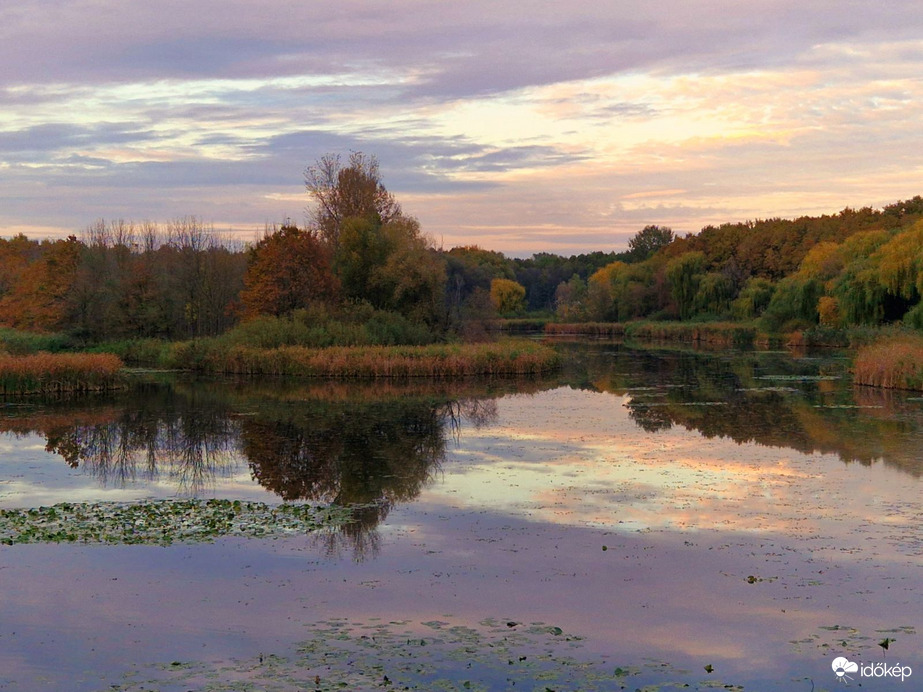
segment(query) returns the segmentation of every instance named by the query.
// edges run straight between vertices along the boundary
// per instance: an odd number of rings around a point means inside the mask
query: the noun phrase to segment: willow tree
[[[703,275],[705,264],[705,254],[699,251],[685,253],[671,260],[666,266],[666,277],[668,282],[681,319],[688,319],[694,312],[696,298]]]

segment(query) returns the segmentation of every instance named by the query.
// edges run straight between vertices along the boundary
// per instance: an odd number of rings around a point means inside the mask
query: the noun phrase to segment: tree
[[[674,239],[674,234],[671,228],[657,225],[648,225],[628,241],[630,261],[639,262],[646,260],[661,248],[670,244]]]
[[[290,225],[286,225],[266,235],[251,249],[241,297],[244,316],[251,317],[261,314],[283,315],[316,302],[330,301],[337,293],[338,283],[331,270],[330,258],[327,249],[315,234]]]
[[[748,319],[760,316],[769,304],[776,286],[770,280],[760,277],[751,277],[732,304],[732,313],[739,319]]]
[[[360,152],[352,152],[349,157],[349,164],[344,167],[338,154],[326,154],[314,164],[306,168],[304,175],[307,192],[315,202],[314,207],[308,210],[312,229],[334,249],[338,247],[343,223],[350,217],[377,217],[383,224],[401,215],[401,207],[380,180],[378,159],[373,156],[367,156]]]
[[[558,317],[565,321],[579,321],[585,318],[584,302],[587,294],[587,284],[576,272],[568,281],[559,283],[555,293],[555,310]]]
[[[503,315],[510,315],[515,314],[521,311],[525,308],[525,299],[526,291],[525,287],[515,281],[501,278],[492,279],[490,291],[491,301],[498,314]]]
[[[39,257],[23,268],[15,284],[0,300],[0,322],[20,328],[41,331],[53,331],[66,328],[71,306],[71,297],[80,259],[81,245],[75,236],[69,236],[66,240],[44,241],[38,247],[41,253]]]
[[[705,264],[705,255],[701,252],[696,251],[686,253],[671,260],[666,266],[666,277],[670,285],[671,293],[676,304],[681,319],[687,319],[692,316],[695,305],[695,301],[700,285]]]

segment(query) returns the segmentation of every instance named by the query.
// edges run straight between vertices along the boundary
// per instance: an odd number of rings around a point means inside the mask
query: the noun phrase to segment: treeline
[[[185,217],[163,226],[151,223],[111,222],[99,221],[85,231],[82,238],[37,242],[20,235],[0,242],[0,324],[24,330],[43,332],[65,332],[80,341],[95,341],[108,338],[151,337],[178,339],[220,333],[234,325],[247,264],[243,249],[220,237],[198,219]]]
[[[0,325],[22,330],[63,333],[78,343],[140,338],[183,340],[241,330],[270,347],[293,343],[304,345],[428,343],[454,333],[476,339],[491,318],[538,315],[563,321],[623,322],[642,318],[663,320],[760,319],[767,331],[789,331],[817,324],[835,326],[896,322],[923,327],[923,200],[920,196],[876,210],[868,208],[793,220],[773,219],[705,227],[699,234],[676,237],[670,228],[649,225],[634,235],[624,253],[597,252],[567,257],[542,252],[522,260],[474,246],[438,249],[383,185],[376,158],[355,152],[345,162],[335,155],[325,156],[305,171],[305,185],[313,204],[307,228],[288,223],[267,229],[259,241],[245,245],[220,236],[198,218],[182,218],[164,225],[100,220],[77,236],[61,240],[0,239]]]
[[[677,238],[659,246],[643,261],[616,260],[590,275],[586,281],[576,275],[556,290],[556,311],[561,320],[619,322],[640,318],[695,320],[759,320],[764,330],[788,332],[819,325],[834,327],[901,322],[917,328],[923,327],[923,198],[918,197],[879,209],[847,209],[837,214],[791,220],[775,219],[707,227],[698,234]]]

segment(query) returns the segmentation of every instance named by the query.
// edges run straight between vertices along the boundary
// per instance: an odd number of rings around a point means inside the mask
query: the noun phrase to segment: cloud
[[[519,252],[552,245],[577,250],[610,237],[619,242],[646,223],[663,223],[688,232],[710,223],[764,216],[824,212],[918,195],[921,105],[923,101],[923,14],[916,3],[905,0],[874,6],[854,0],[736,2],[668,0],[640,4],[530,1],[511,4],[348,0],[334,4],[202,0],[198,2],[122,0],[23,0],[0,11],[0,229],[80,225],[117,210],[119,215],[162,219],[193,213],[244,226],[301,214],[304,203],[282,204],[303,194],[302,169],[325,152],[362,151],[379,156],[385,182],[429,230],[447,237],[491,239]]]

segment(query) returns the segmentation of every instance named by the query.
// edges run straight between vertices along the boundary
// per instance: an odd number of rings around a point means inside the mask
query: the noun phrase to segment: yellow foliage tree
[[[490,293],[491,301],[494,307],[500,315],[512,315],[522,311],[525,307],[525,301],[526,291],[525,287],[515,281],[501,278],[496,278],[491,281],[491,288]]]

